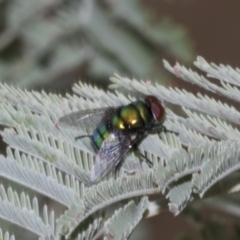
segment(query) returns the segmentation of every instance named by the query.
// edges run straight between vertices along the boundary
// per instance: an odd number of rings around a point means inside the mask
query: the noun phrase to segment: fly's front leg
[[[179,134],[177,132],[166,129],[165,125],[164,127],[163,125],[160,129],[160,131],[163,131],[165,133],[170,133]]]
[[[155,131],[167,133],[173,133],[177,135],[178,135],[178,133],[174,131],[168,130],[165,126],[161,125],[157,125],[155,126],[151,129],[151,133],[152,131],[156,132]]]

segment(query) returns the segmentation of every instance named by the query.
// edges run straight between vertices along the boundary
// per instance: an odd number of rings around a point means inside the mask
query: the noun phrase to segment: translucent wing
[[[90,178],[92,182],[97,182],[107,174],[114,168],[115,168],[120,161],[120,160],[124,158],[131,147],[139,140],[143,137],[143,133],[133,133],[125,135],[118,131],[119,132],[113,133],[108,137],[108,138],[104,140],[100,149],[97,154],[95,164],[92,169]]]
[[[116,108],[111,108],[107,107],[105,108],[101,108],[88,110],[84,110],[71,113],[60,118],[57,124],[58,126],[63,127],[69,127],[75,129],[80,129],[83,127],[88,130],[93,131],[103,118],[107,117],[110,114],[115,111]]]

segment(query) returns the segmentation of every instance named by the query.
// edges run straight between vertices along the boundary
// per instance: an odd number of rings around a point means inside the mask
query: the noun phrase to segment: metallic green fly
[[[58,125],[64,126],[73,126],[77,127],[80,123],[86,126],[86,128],[94,126],[95,129],[91,136],[93,145],[97,153],[95,164],[92,169],[90,178],[92,182],[97,182],[103,178],[107,174],[118,165],[121,160],[125,158],[126,155],[132,147],[136,146],[149,132],[156,131],[162,131],[166,130],[163,124],[165,117],[165,109],[159,100],[155,96],[147,95],[144,100],[140,100],[130,103],[130,104],[117,107],[111,107],[79,111],[66,115],[59,119]]]

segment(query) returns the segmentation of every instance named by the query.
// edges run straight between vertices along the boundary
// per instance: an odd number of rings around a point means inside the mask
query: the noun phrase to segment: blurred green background
[[[162,61],[163,57],[173,63],[177,61],[189,67],[197,55],[202,55],[206,60],[240,67],[239,49],[240,35],[239,27],[240,17],[239,11],[240,7],[240,0],[225,1],[179,0],[144,0],[100,0],[96,1],[86,0],[79,1],[51,0],[0,0],[0,81],[31,90],[44,90],[48,92],[61,93],[71,92],[71,86],[80,79],[106,89],[109,83],[109,77],[115,73],[132,78],[156,81],[162,84],[184,86],[181,82],[177,84],[163,68]],[[176,218],[167,212],[159,216],[146,221],[137,228],[131,239],[143,240],[148,239],[178,239],[181,234],[183,239],[202,239],[207,233],[207,239],[216,239],[214,234],[208,232],[207,225],[193,224],[181,216]],[[219,213],[204,210],[209,219]],[[221,214],[215,219],[221,219],[226,217]],[[222,229],[222,222],[220,222],[216,228]],[[186,233],[192,236],[192,238],[185,237]],[[196,86],[188,86],[192,91]]]

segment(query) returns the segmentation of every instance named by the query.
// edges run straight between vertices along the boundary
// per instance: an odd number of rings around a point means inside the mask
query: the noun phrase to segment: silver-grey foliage
[[[152,216],[159,213],[165,208],[167,203],[170,211],[177,215],[189,204],[208,195],[217,195],[221,193],[217,191],[218,182],[222,180],[221,191],[227,193],[239,191],[238,181],[231,181],[234,176],[236,180],[240,167],[239,132],[236,128],[240,121],[240,112],[235,108],[205,95],[191,93],[184,90],[168,88],[154,83],[128,79],[116,75],[111,78],[113,88],[122,86],[132,91],[133,95],[123,95],[120,91],[110,92],[105,92],[95,87],[81,83],[74,85],[73,89],[76,95],[64,97],[52,94],[25,91],[0,83],[0,123],[6,127],[1,132],[4,141],[8,144],[6,156],[0,155],[0,176],[10,181],[26,188],[20,193],[15,192],[11,187],[0,186],[0,217],[38,235],[40,239],[61,239],[63,235],[67,239],[95,239],[102,235],[107,239],[127,239],[139,221],[145,216]],[[92,185],[89,175],[95,160],[95,153],[91,145],[91,139],[85,138],[76,140],[76,136],[89,133],[92,129],[59,128],[55,123],[65,114],[78,110],[108,106],[117,106],[132,101],[136,92],[144,95],[151,94],[166,102],[172,103],[181,107],[186,116],[180,116],[167,107],[167,118],[164,124],[168,129],[178,133],[158,133],[149,135],[140,143],[139,149],[154,164],[150,167],[144,162],[140,163],[136,156],[129,154],[117,175],[111,173],[96,185]],[[240,71],[220,65],[209,64],[203,59],[199,57],[194,64],[207,74],[202,76],[177,64],[173,68],[164,60],[165,67],[179,78],[198,85],[206,89],[232,99],[238,102],[238,91],[237,87],[240,83]],[[27,195],[27,188],[41,196],[44,196],[68,209],[57,218],[52,210],[49,214],[47,204],[40,206],[37,197],[32,198]],[[106,218],[105,214],[109,207],[123,200],[125,202]],[[153,194],[159,194],[160,203],[165,195],[165,201],[163,205],[149,201],[148,197]],[[210,81],[207,77],[219,79],[222,87]],[[4,239],[10,239],[9,234],[5,233]],[[137,169],[134,174],[128,173]]]
[[[58,0],[48,1],[27,0],[15,1],[1,0],[0,5],[1,24],[0,31],[0,75],[3,80],[22,87],[31,87],[56,84],[60,87],[59,79],[63,79],[71,72],[84,68],[87,76],[92,79],[105,79],[114,72],[123,73],[140,77],[154,75],[154,71],[160,73],[160,68],[155,68],[156,56],[163,51],[183,61],[190,61],[193,56],[193,50],[186,32],[182,27],[166,19],[159,24],[152,24],[146,8],[139,0],[130,1],[126,0],[119,1],[115,0],[74,0],[70,1]],[[7,58],[4,53],[8,53]]]

